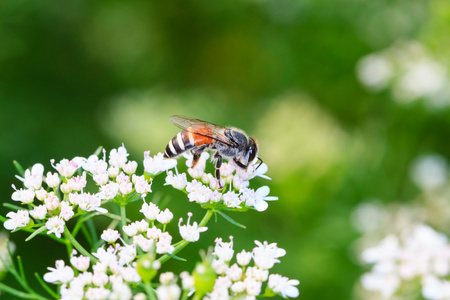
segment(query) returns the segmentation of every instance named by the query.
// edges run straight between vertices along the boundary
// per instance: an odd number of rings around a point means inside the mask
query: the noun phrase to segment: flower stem
[[[145,285],[146,292],[148,297],[152,300],[156,300],[157,299],[156,296],[155,291],[151,286],[150,282],[146,282]]]
[[[64,230],[64,235],[66,239],[68,239],[75,249],[85,256],[88,256],[92,261],[96,262],[99,260],[96,258],[85,249],[83,247],[72,235],[67,227],[65,227]]]
[[[127,225],[126,212],[126,206],[124,205],[122,206],[121,204],[120,209],[121,217],[122,227],[126,226]],[[124,241],[128,244],[128,237],[124,232],[123,237]]]
[[[191,242],[189,242],[185,240],[180,241],[171,254],[175,255],[176,254],[189,244]],[[202,227],[206,225],[213,214],[213,210],[207,210],[206,214],[205,215],[201,221],[199,225],[199,227]],[[167,255],[163,255],[158,259],[156,260],[158,261],[162,264],[171,258]]]

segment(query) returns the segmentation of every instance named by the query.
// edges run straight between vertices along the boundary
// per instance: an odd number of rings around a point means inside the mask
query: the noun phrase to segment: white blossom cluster
[[[277,247],[277,243],[271,243],[255,241],[256,246],[250,253],[243,250],[236,254],[236,263],[230,264],[234,256],[233,243],[233,239],[230,235],[230,242],[223,242],[221,238],[217,238],[213,254],[218,257],[212,261],[212,266],[218,276],[215,282],[213,291],[207,297],[207,299],[229,299],[233,298],[240,299],[256,299],[257,296],[264,294],[263,284],[266,283],[269,290],[286,298],[288,297],[295,298],[300,294],[297,287],[299,280],[291,280],[278,274],[269,274],[269,270],[273,267],[275,263],[279,263],[279,258],[287,254],[284,249]]]
[[[253,178],[257,176],[268,179],[271,179],[264,175],[268,169],[266,163],[259,166],[254,164],[249,166],[246,171],[237,167],[232,163],[228,162],[224,162],[220,168],[221,180],[221,185],[226,187],[223,190],[219,189],[219,184],[214,175],[205,171],[206,162],[209,157],[208,153],[204,152],[195,166],[191,169],[192,161],[192,155],[187,156],[188,173],[193,180],[188,181],[186,173],[175,174],[171,171],[168,172],[166,179],[166,185],[170,185],[177,189],[184,191],[188,196],[189,201],[198,203],[204,207],[230,208],[238,210],[247,209],[255,209],[258,211],[263,211],[267,209],[268,205],[267,201],[278,200],[279,197],[269,196],[270,190],[268,186],[262,186],[256,190],[249,188],[249,181]]]
[[[177,161],[170,159],[163,159],[162,154],[158,154],[154,157],[150,157],[148,151],[144,155],[144,164],[145,174],[140,176],[135,174],[137,167],[137,161],[128,161],[128,151],[122,146],[117,149],[112,149],[109,154],[109,159],[107,163],[105,151],[101,160],[95,154],[88,158],[76,157],[71,160],[64,159],[57,163],[52,160],[52,165],[56,172],[47,172],[45,177],[43,164],[36,164],[30,169],[25,170],[24,177],[16,176],[24,183],[24,188],[18,189],[13,185],[14,191],[11,199],[26,206],[26,209],[20,209],[15,212],[11,211],[7,214],[8,220],[4,222],[5,228],[13,231],[19,228],[31,227],[35,224],[45,224],[48,234],[55,234],[59,239],[64,231],[65,223],[76,215],[77,211],[81,213],[92,212],[107,213],[107,210],[101,207],[102,201],[129,202],[139,197],[143,197],[151,191],[151,181],[152,176],[175,166]],[[85,174],[87,170],[98,187],[98,192],[94,193],[85,192],[84,190],[90,177]]]
[[[139,283],[141,279],[136,269],[135,259],[137,255],[135,245],[130,245],[122,246],[116,245],[116,247],[110,246],[105,250],[103,247],[98,249],[93,255],[98,258],[98,262],[92,265],[92,271],[88,271],[90,268],[90,258],[81,255],[76,257],[76,251],[73,252],[70,260],[71,266],[66,266],[63,260],[56,261],[55,268],[48,268],[49,272],[44,275],[44,279],[48,282],[61,284],[60,291],[61,299],[86,299],[90,300],[99,299],[132,299],[133,293],[129,285]],[[79,275],[75,276],[75,269]]]
[[[401,289],[404,284],[414,280],[419,280],[421,283],[421,288],[422,296],[426,299],[450,299],[450,282],[447,278],[450,273],[450,244],[447,237],[428,226],[421,224],[409,230],[405,230],[398,235],[391,234],[387,236],[376,246],[365,249],[362,254],[362,259],[365,263],[373,264],[371,271],[363,275],[361,279],[362,286],[368,290],[380,292],[386,299],[393,297]]]
[[[178,276],[171,272],[159,273],[159,283],[152,282],[164,262],[170,258],[181,259],[175,255],[189,243],[198,241],[201,234],[208,229],[205,225],[214,213],[219,213],[223,210],[245,211],[249,209],[264,211],[268,206],[267,201],[279,199],[269,196],[270,189],[266,186],[255,189],[250,188],[250,180],[256,176],[271,179],[263,174],[267,171],[267,165],[256,166],[252,164],[245,170],[235,166],[233,162],[222,162],[220,184],[214,176],[205,170],[209,153],[203,153],[197,165],[192,168],[192,154],[187,161],[187,173],[178,173],[176,168],[177,160],[165,159],[161,153],[151,157],[149,151],[144,152],[142,176],[137,174],[138,162],[129,160],[127,149],[122,146],[107,153],[103,149],[103,158],[91,154],[88,158],[76,157],[71,160],[64,159],[57,163],[50,161],[56,172],[49,171],[45,176],[43,165],[37,164],[23,172],[23,177],[18,177],[25,187],[18,189],[13,185],[12,200],[20,202],[21,207],[9,212],[4,220],[5,228],[12,231],[24,229],[32,233],[30,237],[45,232],[59,238],[64,234],[64,241],[72,251],[69,265],[59,259],[43,277],[45,281],[59,285],[60,299],[128,299],[139,300],[147,299],[152,295],[158,299],[186,299],[196,292],[195,299],[224,299],[239,298],[254,299],[258,296],[273,296],[278,294],[284,297],[298,297],[298,282],[276,274],[268,274],[270,270],[286,252],[275,244],[255,242],[257,246],[250,252],[243,251],[236,255],[236,263],[230,264],[234,254],[232,239],[228,244],[217,238],[214,254],[216,258],[210,262],[210,284],[209,289],[197,290],[203,286],[196,270],[191,273],[183,272]],[[152,192],[153,177],[166,171],[166,184],[185,192],[189,201],[198,203],[207,210],[201,222],[193,221],[193,214],[188,212],[186,222],[179,217],[178,230],[181,240],[173,243],[173,235],[165,229],[175,216],[169,208],[160,208],[155,202],[146,202],[146,196]],[[90,242],[91,249],[87,250],[77,241],[75,232],[88,232],[80,230],[86,219],[105,214],[112,221],[107,229],[103,231],[98,240]],[[141,199],[141,219],[130,221],[126,213],[127,204]],[[120,211],[120,216],[109,212],[102,206],[108,202],[115,203]],[[80,216],[71,233],[65,222]],[[176,284],[179,276],[181,285]],[[93,192],[87,188],[95,187]]]
[[[369,54],[360,59],[357,66],[357,75],[360,82],[368,89],[375,92],[381,91],[390,88],[394,99],[400,103],[409,103],[420,99],[424,99],[426,104],[431,108],[441,108],[450,104],[450,99],[448,95],[450,78],[447,73],[445,64],[434,58],[419,42],[414,41],[410,42],[400,42],[395,44],[391,47],[384,50]]]

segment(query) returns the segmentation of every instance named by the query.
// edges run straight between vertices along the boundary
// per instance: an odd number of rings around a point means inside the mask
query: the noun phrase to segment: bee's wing
[[[205,136],[216,140],[222,143],[232,147],[237,147],[236,143],[227,138],[223,133],[225,128],[221,126],[205,121],[178,115],[172,115],[169,119],[173,124],[180,128],[202,136]],[[205,134],[205,131],[201,129],[206,127],[211,129],[210,134]],[[196,125],[202,125],[200,126],[194,126]]]

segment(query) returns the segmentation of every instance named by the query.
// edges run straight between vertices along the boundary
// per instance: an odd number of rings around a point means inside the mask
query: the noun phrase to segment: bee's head
[[[247,162],[249,163],[253,162],[255,158],[258,153],[258,146],[256,141],[254,138],[250,138],[249,141],[248,148],[247,152],[248,158]]]

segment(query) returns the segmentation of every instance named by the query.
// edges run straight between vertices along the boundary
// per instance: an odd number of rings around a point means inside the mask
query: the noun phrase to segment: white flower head
[[[216,238],[215,243],[216,243],[213,254],[217,256],[219,260],[221,260],[225,262],[229,262],[232,258],[234,253],[233,246],[233,238],[234,237],[230,236],[230,242],[226,243],[227,242],[222,242],[222,238]]]
[[[11,198],[15,201],[19,201],[24,204],[29,204],[33,202],[35,195],[35,191],[31,189],[21,189],[17,190],[13,193]]]
[[[161,223],[162,224],[166,224],[170,222],[173,218],[173,214],[167,207],[165,210],[160,212],[157,217],[157,221]]]
[[[113,149],[110,151],[109,160],[109,164],[114,167],[120,168],[124,167],[123,166],[127,161],[128,153],[126,148],[122,145],[117,149]]]
[[[283,256],[287,253],[283,248],[278,248],[276,243],[268,244],[267,240],[263,243],[256,241],[254,242],[259,246],[254,248],[252,252],[254,261],[257,266],[262,269],[268,269],[272,268],[274,264],[280,262],[278,258]]]
[[[183,220],[181,217],[178,224],[181,237],[185,240],[189,242],[195,242],[199,240],[200,236],[200,232],[204,232],[209,228],[205,227],[198,227],[198,223],[196,222],[195,221],[192,225],[188,224],[190,223],[190,218],[192,217],[192,213],[188,212],[188,220],[186,225],[180,225]]]
[[[166,178],[166,182],[165,185],[171,185],[175,188],[181,190],[182,190],[186,187],[187,183],[187,178],[185,173],[174,175],[172,171],[168,171]]]
[[[45,180],[47,184],[50,188],[55,188],[59,185],[61,181],[58,173],[54,172],[56,173],[47,172],[46,178]]]
[[[29,211],[30,215],[35,219],[37,219],[41,220],[45,219],[47,212],[47,208],[43,203],[42,205],[36,206],[32,209],[34,210]]]
[[[157,206],[157,205],[151,202],[148,204],[145,202],[144,202],[141,209],[139,211],[143,213],[146,218],[152,221],[156,220],[160,212],[160,210]]]
[[[29,169],[25,170],[24,178],[21,177],[16,175],[17,178],[23,182],[25,187],[32,190],[36,190],[40,188],[42,184],[44,169],[43,165],[39,163],[37,164],[36,164],[32,167],[31,172]]]
[[[71,177],[79,167],[80,167],[85,163],[86,159],[81,157],[76,157],[69,161],[68,159],[63,159],[58,163],[54,167],[62,177]],[[53,166],[54,160],[52,158],[51,162]]]
[[[295,280],[284,277],[278,274],[272,274],[269,276],[268,283],[268,287],[273,291],[277,293],[279,293],[285,298],[289,297],[291,298],[295,298],[299,296],[299,292],[297,287],[295,287],[301,283],[297,280]]]
[[[74,277],[74,272],[72,268],[68,266],[65,266],[65,264],[63,260],[57,260],[55,264],[56,268],[48,267],[49,273],[44,274],[43,279],[48,282],[52,283],[56,282],[67,283],[71,281]]]
[[[144,154],[144,161],[143,163],[145,172],[151,175],[156,175],[160,173],[161,172],[166,171],[175,167],[177,163],[177,160],[173,159],[166,159],[164,158],[162,153],[158,153],[156,156],[152,157],[151,158],[147,152],[145,156]]]
[[[91,155],[85,162],[82,166],[84,170],[88,171],[89,172],[94,175],[105,174],[108,167],[108,165],[104,159],[100,160],[97,155]]]
[[[4,222],[4,227],[9,230],[16,230],[17,228],[26,227],[29,223],[30,222],[29,213],[27,210],[19,210],[16,212],[12,212],[12,211],[7,214],[6,217],[11,218]]]
[[[116,240],[120,238],[120,233],[116,230],[114,230],[110,228],[108,229],[103,231],[100,238],[109,243],[113,243],[117,241]]]
[[[72,255],[70,262],[78,271],[83,272],[87,270],[89,268],[90,264],[90,258],[86,256],[81,256],[83,255],[78,256]]]
[[[54,233],[56,237],[60,238],[62,233],[64,232],[65,224],[64,220],[60,217],[59,216],[56,216],[49,218],[46,223],[46,227],[48,230],[47,234],[49,234]]]

